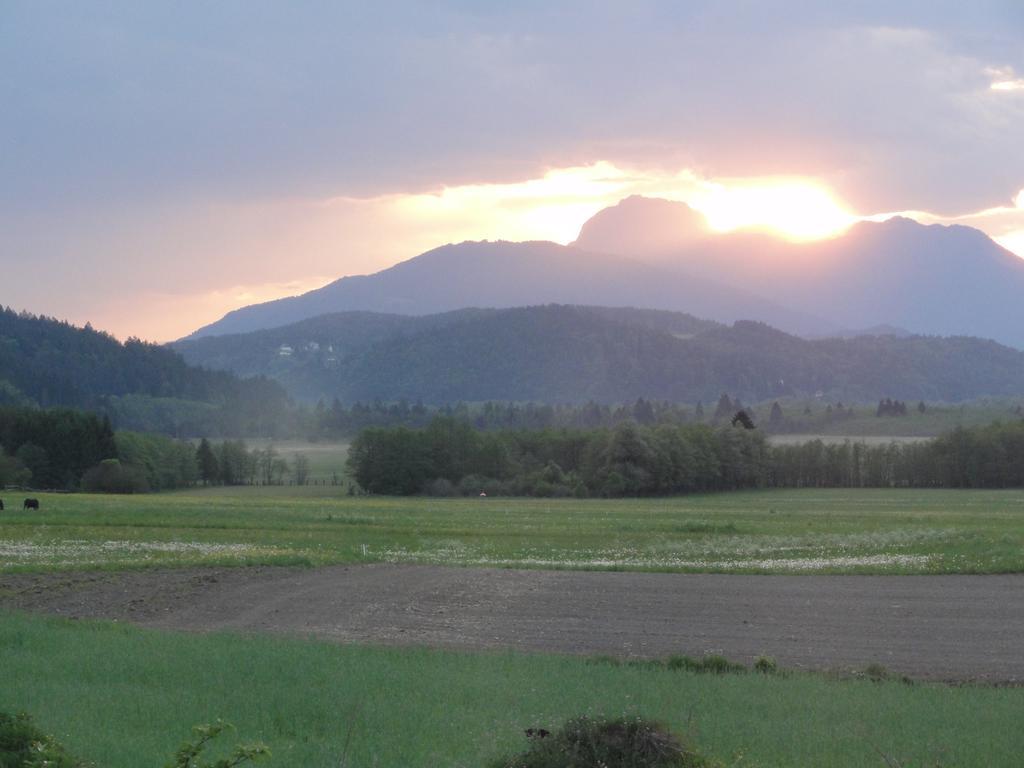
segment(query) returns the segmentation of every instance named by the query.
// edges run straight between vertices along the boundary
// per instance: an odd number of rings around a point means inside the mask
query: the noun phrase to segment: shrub
[[[211,763],[201,761],[201,754],[209,742],[218,737],[224,731],[234,727],[218,719],[215,723],[193,727],[195,737],[194,741],[184,743],[175,754],[173,761],[165,768],[230,768],[270,756],[270,751],[264,744],[258,743],[236,746],[229,756]]]
[[[447,497],[455,495],[455,485],[445,478],[436,478],[427,485],[426,491],[427,495],[437,497]]]
[[[3,451],[3,447],[0,445],[0,488],[7,486],[23,486],[28,484],[32,476],[31,471],[25,466],[21,460],[14,456],[8,456]]]
[[[467,475],[461,479],[458,485],[458,494],[465,496],[477,496],[481,491],[485,492],[488,496],[501,495],[504,490],[501,483],[496,479],[479,475]]]
[[[755,671],[764,674],[775,674],[777,671],[777,664],[774,658],[762,655],[757,658],[753,666]]]
[[[609,768],[700,768],[708,766],[707,762],[659,724],[639,718],[600,719],[583,716],[569,721],[559,731],[544,738],[532,738],[530,748],[518,755],[493,761],[488,768],[593,768],[600,765]]]
[[[722,655],[706,655],[699,660],[685,655],[674,655],[669,657],[666,663],[667,669],[701,673],[722,674],[748,672],[747,668],[742,663],[732,662]]]
[[[615,666],[616,667],[621,666],[622,662],[621,659],[612,655],[604,654],[592,655],[585,660],[587,664]]]
[[[867,678],[876,682],[880,682],[890,678],[890,672],[886,667],[878,663],[872,663],[865,667],[863,674]]]
[[[26,714],[11,715],[0,712],[0,768],[70,768],[84,768],[88,765],[70,756],[61,745],[37,728]]]
[[[713,654],[704,656],[701,662],[703,666],[703,671],[715,674],[740,673],[749,671],[743,664],[737,662],[733,662],[723,656]]]
[[[0,768],[95,768],[92,764],[78,760],[69,755],[62,746],[35,726],[28,715],[20,714],[13,716],[0,711]],[[265,745],[258,743],[236,746],[228,756],[212,762],[201,762],[201,755],[208,744],[226,730],[233,727],[219,719],[216,723],[198,726],[193,729],[195,737],[193,741],[184,743],[175,754],[167,768],[232,768],[270,756],[270,751]]]
[[[108,459],[103,461],[86,471],[82,478],[81,486],[83,491],[99,493],[140,493],[149,491],[149,487],[144,470],[132,465],[123,464],[117,459]]]

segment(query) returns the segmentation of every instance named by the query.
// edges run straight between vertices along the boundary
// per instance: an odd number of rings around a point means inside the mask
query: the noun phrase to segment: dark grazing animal
[[[23,509],[30,509],[39,510],[40,507],[38,499],[30,498],[25,498],[23,505]]]
[[[0,511],[2,511],[4,510],[4,506],[3,501],[4,500],[0,499]]]

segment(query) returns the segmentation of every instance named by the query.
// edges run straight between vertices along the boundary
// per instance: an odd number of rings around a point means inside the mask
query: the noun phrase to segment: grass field
[[[1024,491],[876,490],[802,490],[749,492],[657,499],[610,500],[460,499],[346,497],[338,487],[288,487],[215,489],[141,496],[41,495],[41,512],[6,511],[0,518],[0,571],[216,564],[314,564],[378,561],[510,567],[769,573],[983,573],[1024,571]]]
[[[922,442],[931,438],[925,437],[908,435],[870,436],[843,434],[777,434],[768,436],[768,443],[775,445],[800,445],[817,439],[827,445],[841,445],[846,442],[859,443],[870,446],[885,446],[895,443],[900,444]]]
[[[661,719],[678,733],[691,733],[698,750],[736,767],[799,766],[885,767],[884,755],[904,766],[1016,767],[1024,750],[1024,733],[1019,726],[1024,689],[965,687],[831,679],[824,676],[704,675],[665,669],[595,664],[580,658],[368,648],[264,637],[159,633],[124,626],[0,614],[0,711],[27,711],[76,753],[103,768],[162,766],[195,724],[222,718],[238,727],[226,742],[263,740],[273,749],[270,767],[355,768],[481,767],[489,758],[526,747],[522,729],[538,725],[550,728],[577,714],[640,715]]]
[[[802,437],[829,436],[847,436],[854,440],[869,438],[894,438],[899,439],[933,437],[957,427],[976,427],[985,426],[995,421],[1009,422],[1019,420],[1022,416],[1015,410],[1024,403],[1020,398],[984,398],[964,403],[928,403],[925,413],[918,412],[916,402],[907,402],[908,414],[897,417],[876,417],[876,404],[856,404],[854,416],[838,417],[826,413],[827,402],[812,400],[782,400],[781,404],[792,431],[803,433]],[[768,423],[772,402],[767,400],[752,407],[755,422],[764,425]],[[805,407],[811,410],[811,414],[804,414]]]
[[[309,461],[309,482],[314,483],[325,483],[329,484],[333,481],[343,482],[347,477],[346,463],[350,443],[329,441],[310,442],[305,440],[274,440],[267,438],[246,438],[245,443],[249,450],[264,450],[271,447],[293,467],[296,455],[301,454],[305,455]]]

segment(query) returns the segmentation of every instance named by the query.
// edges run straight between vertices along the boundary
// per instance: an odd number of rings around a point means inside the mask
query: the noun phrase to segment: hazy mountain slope
[[[268,375],[283,384],[293,396],[305,399],[315,399],[336,394],[339,378],[338,370],[348,366],[352,356],[382,341],[406,338],[455,324],[492,317],[505,317],[502,311],[472,308],[427,316],[409,316],[354,312],[333,313],[277,328],[238,334],[182,340],[171,345],[191,364],[217,369],[229,370],[240,375]],[[633,326],[662,332],[674,337],[685,338],[718,327],[717,323],[699,319],[683,313],[632,308],[576,307],[575,311],[584,317],[621,326]]]
[[[170,345],[190,364],[218,370],[227,370],[241,376],[267,376],[282,384],[293,397],[315,400],[334,390],[338,370],[343,361],[360,351],[381,341],[439,328],[458,320],[475,316],[488,311],[470,308],[447,313],[424,316],[385,314],[361,311],[326,314],[280,327],[241,334],[232,334],[181,340]]]
[[[1024,353],[987,341],[969,338],[877,337],[807,341],[758,323],[744,322],[681,339],[660,331],[611,323],[564,306],[508,310],[450,325],[441,330],[390,340],[366,349],[348,361],[338,381],[349,399],[422,399],[428,402],[499,399],[556,402],[621,402],[641,397],[689,402],[713,400],[723,391],[750,400],[821,391],[842,400],[872,400],[882,397],[955,401],[987,395],[1024,394]]]
[[[263,403],[266,407],[283,405],[285,393],[276,383],[264,380],[241,380],[230,372],[206,370],[188,365],[178,353],[164,347],[133,340],[123,343],[104,333],[53,319],[0,309],[0,396],[0,403],[22,401],[45,407],[56,406],[96,408],[112,396],[140,396],[215,404]]]
[[[557,305],[497,310],[467,310],[419,318],[407,318],[387,331],[348,346],[346,355],[308,347],[313,328],[334,329],[321,340],[343,337],[357,327],[382,327],[394,318],[345,313],[270,331],[179,343],[188,359],[200,361],[220,344],[222,356],[232,349],[244,365],[262,354],[265,367],[258,370],[279,379],[295,395],[311,400],[337,397],[345,402],[406,399],[437,403],[488,400],[532,400],[548,402],[621,402],[641,397],[690,402],[715,399],[722,391],[750,400],[821,391],[839,400],[873,400],[883,397],[954,401],[986,395],[1024,395],[1024,353],[987,341],[970,338],[898,337],[884,336],[808,341],[759,323],[743,322],[727,327],[671,313]],[[282,358],[275,344],[285,339],[293,352]]]
[[[925,226],[905,218],[859,223],[837,239],[808,243],[790,243],[763,235],[742,233],[691,240],[684,235],[693,229],[694,212],[681,203],[634,198],[631,205],[607,208],[582,227],[579,242],[588,248],[642,259],[665,268],[679,268],[697,276],[752,292],[789,308],[825,318],[848,329],[887,325],[927,334],[982,336],[1024,349],[1024,262],[979,231],[963,226]],[[664,233],[672,231],[665,218],[679,217],[682,234],[651,239],[652,226]]]
[[[339,359],[366,345],[403,332],[418,329],[418,318],[411,316],[355,311],[321,315],[284,326],[259,331],[183,339],[170,345],[191,364],[219,370],[229,370],[240,375],[253,375],[264,373],[279,375],[309,352],[318,352],[318,357]],[[282,347],[290,348],[292,354],[282,354]]]
[[[234,310],[219,321],[196,331],[191,338],[272,328],[327,313],[358,310],[415,315],[437,313],[470,306],[495,308],[553,303],[623,306],[684,311],[694,315],[727,322],[745,318],[761,320],[794,332],[826,332],[830,327],[828,322],[797,312],[793,312],[749,292],[677,271],[667,271],[618,256],[592,253],[547,242],[470,242],[438,248],[373,275],[345,278],[303,295]]]

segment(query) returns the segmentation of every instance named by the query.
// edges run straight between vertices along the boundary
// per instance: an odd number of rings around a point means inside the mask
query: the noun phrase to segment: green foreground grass
[[[347,497],[336,487],[214,489],[140,496],[41,495],[41,512],[8,511],[0,515],[0,572],[159,566],[395,562],[506,567],[761,573],[987,573],[1024,571],[1024,491],[878,490],[815,490],[743,492],[673,498],[616,500],[458,499]]]
[[[157,768],[189,734],[190,726],[223,718],[237,726],[237,741],[264,740],[274,752],[269,767],[392,768],[479,766],[496,756],[525,748],[524,727],[556,726],[573,715],[641,715],[662,720],[675,732],[690,734],[700,752],[736,766],[885,767],[881,753],[905,766],[1017,767],[1024,752],[1024,733],[1019,726],[1024,690],[843,680],[804,674],[785,676],[696,674],[665,669],[595,664],[581,658],[500,653],[466,653],[345,646],[302,640],[225,634],[193,635],[158,632],[111,624],[0,614],[0,711],[26,711],[73,752],[106,768]]]

